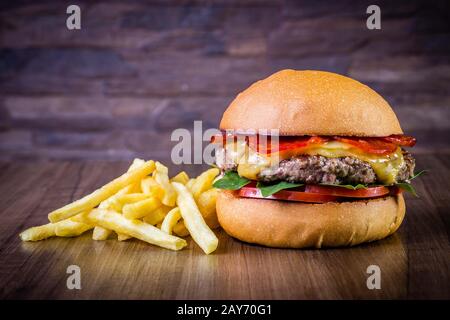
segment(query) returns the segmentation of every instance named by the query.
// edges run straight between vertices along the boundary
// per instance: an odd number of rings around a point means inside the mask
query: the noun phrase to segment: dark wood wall
[[[381,8],[382,30],[367,30],[366,25],[366,9],[373,1],[273,1],[267,0],[233,1],[19,1],[1,2],[0,25],[0,160],[55,159],[126,159],[136,156],[166,159],[170,153],[170,133],[178,127],[193,128],[193,120],[203,120],[204,128],[217,127],[221,114],[235,95],[256,80],[283,68],[329,70],[354,77],[376,89],[391,103],[400,119],[405,132],[419,138],[417,152],[436,150],[450,151],[450,8],[447,1],[376,1]],[[82,14],[81,30],[69,31],[65,25],[67,5],[80,4]]]

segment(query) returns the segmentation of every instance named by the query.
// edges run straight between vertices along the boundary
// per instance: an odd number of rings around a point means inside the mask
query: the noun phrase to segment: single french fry
[[[128,186],[120,190],[115,194],[110,197],[104,201],[101,202],[98,207],[102,209],[112,209],[116,211],[120,211],[123,205],[120,203],[119,198],[126,195],[131,194],[140,193],[138,192],[132,192],[136,190],[140,190],[140,188],[139,183],[135,183],[133,184]]]
[[[185,171],[181,171],[175,176],[170,179],[170,182],[178,182],[184,185],[189,181],[189,177],[187,173]]]
[[[125,241],[131,238],[130,236],[122,233],[118,233],[118,241]]]
[[[121,207],[120,203],[118,201],[118,197],[131,193],[131,190],[135,189],[134,185],[129,185],[118,191],[118,192],[107,199],[101,202],[98,207],[102,209],[112,209],[116,211],[120,211]]]
[[[106,229],[102,227],[98,226],[95,226],[92,237],[93,240],[103,241],[108,239],[112,232],[112,230]]]
[[[154,210],[149,214],[143,217],[143,221],[147,223],[152,225],[156,225],[161,222],[163,221],[167,214],[172,208],[164,205],[161,205],[160,207]]]
[[[85,232],[94,228],[94,226],[93,225],[77,222],[70,219],[66,219],[57,223],[56,222],[55,231],[56,236],[63,237],[75,237],[80,235]]]
[[[143,241],[169,249],[175,250],[179,250],[186,246],[187,244],[185,240],[175,236],[169,235],[163,232],[155,227],[136,219],[131,220],[116,212],[100,209],[95,209],[87,214],[84,214],[87,220],[92,224],[98,225],[108,229],[114,230],[115,232],[125,234]]]
[[[168,168],[156,161],[155,165],[156,169],[154,171],[152,175],[155,180],[164,190],[164,196],[162,197],[161,202],[165,205],[173,207],[174,206],[176,201],[177,195],[173,187],[169,181],[168,174]]]
[[[218,220],[216,210],[216,202],[218,191],[215,187],[200,194],[196,202],[199,209],[204,219],[208,226],[212,229],[218,228],[220,226]]]
[[[170,211],[167,214],[162,223],[161,228],[162,231],[168,234],[172,234],[172,230],[175,225],[181,218],[180,210],[177,206]]]
[[[138,201],[138,202],[125,205],[122,209],[123,215],[128,219],[138,219],[144,217],[161,206],[161,201],[155,197],[151,197],[144,200]]]
[[[49,220],[52,222],[57,222],[71,217],[85,210],[91,209],[97,206],[103,201],[119,191],[121,189],[140,180],[154,171],[155,167],[155,163],[152,161],[148,161],[138,168],[130,172],[128,172],[112,181],[88,195],[74,202],[54,211],[49,214]]]
[[[86,224],[92,224],[91,221],[87,218],[87,214],[91,211],[89,210],[88,210],[76,215],[71,218],[69,218],[73,221]]]
[[[45,239],[51,237],[56,236],[55,229],[55,224],[53,223],[50,223],[43,225],[29,228],[24,231],[19,235],[22,241],[37,241]]]
[[[185,185],[188,190],[192,190],[192,186],[193,186],[196,180],[195,178],[191,178]]]
[[[142,193],[131,193],[123,195],[117,197],[117,202],[118,202],[117,206],[119,210],[114,210],[117,211],[122,211],[124,205],[125,205],[138,202],[149,198],[149,195]]]
[[[126,194],[118,196],[118,201],[124,204],[127,204],[136,202],[149,198],[149,195],[142,193],[128,193],[130,194]]]
[[[182,221],[178,221],[178,223],[173,227],[172,231],[177,235],[181,237],[185,237],[189,235],[189,232],[185,226],[183,221],[181,220]]]
[[[144,164],[145,164],[146,161],[144,160],[139,158],[135,158],[132,163],[130,167],[129,166],[129,170],[133,170],[136,169]]]
[[[202,249],[207,255],[217,249],[218,244],[218,240],[213,231],[209,228],[197,206],[192,195],[185,186],[174,181],[172,184],[177,193],[177,204],[180,209],[181,215],[183,217],[184,223],[190,234],[194,240]]]
[[[212,184],[214,179],[220,173],[219,169],[216,168],[212,168],[204,172],[197,177],[196,178],[190,189],[195,199],[197,200],[201,193],[206,191],[207,190],[212,188]]]

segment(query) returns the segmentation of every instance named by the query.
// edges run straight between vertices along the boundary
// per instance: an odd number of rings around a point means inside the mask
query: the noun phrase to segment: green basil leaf
[[[259,188],[263,197],[267,197],[274,194],[279,191],[286,189],[302,186],[304,184],[288,183],[290,182],[281,181],[281,182],[271,185],[265,185],[260,182],[257,183],[257,188]]]
[[[367,189],[369,186],[361,184],[358,184],[354,186],[352,185],[346,185],[328,184],[320,184],[326,186],[340,187],[352,190]]]
[[[427,172],[427,170],[423,170],[421,171],[416,174],[415,174],[410,178],[408,179],[411,180],[412,180]]]
[[[239,176],[237,172],[233,171],[227,171],[222,178],[214,182],[213,186],[216,188],[222,189],[233,190],[237,190],[250,183],[251,181],[245,178]]]
[[[403,190],[408,192],[412,194],[413,196],[418,197],[418,196],[414,188],[411,184],[407,183],[398,183],[395,185]]]

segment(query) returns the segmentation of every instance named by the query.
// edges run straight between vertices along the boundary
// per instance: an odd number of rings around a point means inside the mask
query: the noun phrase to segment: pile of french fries
[[[135,159],[126,173],[86,196],[78,200],[52,212],[48,216],[50,223],[40,226],[29,228],[20,234],[21,241],[36,241],[55,236],[62,237],[76,237],[93,228],[92,239],[97,240],[106,240],[116,233],[119,241],[136,238],[151,244],[174,250],[179,250],[185,247],[187,243],[184,237],[190,235],[206,254],[215,251],[219,242],[212,229],[219,227],[215,208],[217,189],[211,187],[220,170],[215,168],[209,169],[192,180],[184,171],[169,179],[168,168],[158,162]]]

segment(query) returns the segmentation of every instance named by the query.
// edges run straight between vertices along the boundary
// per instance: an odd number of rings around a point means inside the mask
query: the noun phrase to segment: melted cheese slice
[[[228,160],[238,164],[238,175],[252,180],[256,180],[259,173],[263,170],[272,166],[277,165],[279,161],[299,155],[318,155],[330,158],[345,157],[352,157],[368,163],[372,168],[377,176],[379,182],[383,184],[390,185],[395,183],[395,179],[404,163],[404,161],[400,146],[394,153],[387,155],[378,155],[366,153],[350,145],[336,141],[332,141],[318,145],[312,145],[306,148],[299,150],[291,150],[266,156],[258,153],[247,147],[243,150],[242,146],[227,145],[227,154]],[[234,152],[229,150],[239,150],[239,152]]]

